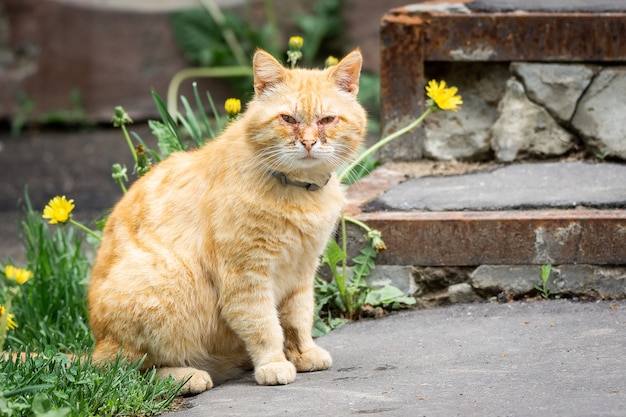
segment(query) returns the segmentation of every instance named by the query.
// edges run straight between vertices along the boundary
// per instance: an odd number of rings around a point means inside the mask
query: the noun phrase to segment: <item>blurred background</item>
[[[147,120],[160,118],[151,93],[152,88],[165,100],[173,76],[188,68],[232,68],[247,66],[256,47],[266,49],[285,62],[288,38],[297,35],[304,38],[302,67],[321,67],[329,55],[339,57],[356,47],[362,48],[365,63],[360,95],[371,117],[370,130],[378,132],[379,68],[379,20],[388,9],[405,4],[403,0],[139,0],[0,0],[0,245],[4,254],[17,255],[16,240],[26,194],[37,211],[54,195],[64,195],[76,201],[75,217],[87,222],[112,206],[122,193],[111,177],[111,165],[117,162],[132,166],[132,158],[121,132],[111,124],[114,106],[123,106],[135,123],[129,129],[145,139],[150,138]],[[193,97],[192,83],[197,82],[200,93],[209,92],[219,109],[227,97],[239,97],[245,103],[252,91],[250,77],[228,75],[216,78],[190,77],[182,80],[176,96]]]
[[[104,123],[110,121],[112,106],[123,105],[137,121],[155,116],[155,109],[150,96],[151,87],[164,94],[168,84],[177,71],[187,67],[214,67],[249,64],[252,53],[258,46],[284,58],[288,38],[296,34],[305,38],[303,66],[322,65],[328,55],[339,56],[358,46],[363,50],[366,72],[376,74],[379,67],[379,22],[386,10],[406,3],[401,0],[294,0],[290,2],[271,0],[1,0],[0,9],[0,119],[17,129],[28,123],[45,124],[58,123],[71,124]],[[249,92],[249,82],[220,79],[205,83],[216,97],[232,94],[233,87]],[[189,82],[180,91],[188,93]]]

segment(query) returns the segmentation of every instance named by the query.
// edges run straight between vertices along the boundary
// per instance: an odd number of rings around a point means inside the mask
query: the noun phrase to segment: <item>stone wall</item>
[[[466,303],[493,300],[503,302],[541,296],[536,287],[542,284],[540,265],[484,265],[476,267],[439,267],[378,265],[367,279],[371,285],[378,286],[393,284],[408,294],[414,295],[420,308],[427,308],[458,303]],[[550,298],[572,298],[584,300],[609,299],[626,299],[626,268],[615,266],[580,265],[553,265],[547,284]]]
[[[460,112],[439,112],[429,117],[424,124],[424,143],[423,155],[428,158],[443,160],[459,159],[472,160],[495,160],[508,162],[530,158],[554,158],[581,151],[601,159],[610,158],[626,159],[626,101],[623,96],[626,89],[626,67],[571,63],[517,63],[468,63],[434,64],[427,67],[429,78],[444,79],[451,85],[457,86],[464,102]]]

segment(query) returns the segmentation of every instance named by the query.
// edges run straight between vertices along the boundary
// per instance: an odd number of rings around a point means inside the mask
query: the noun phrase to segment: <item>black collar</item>
[[[283,186],[291,185],[304,188],[309,191],[315,191],[320,189],[326,185],[330,179],[330,175],[322,185],[320,185],[313,183],[298,181],[289,179],[284,173],[277,171],[270,171],[271,175],[279,180]]]

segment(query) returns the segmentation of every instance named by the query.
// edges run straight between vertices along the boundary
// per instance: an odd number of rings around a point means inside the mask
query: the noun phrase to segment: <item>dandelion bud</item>
[[[118,127],[133,123],[132,119],[130,117],[121,106],[116,106],[114,109],[114,114],[112,118],[112,120],[114,127]]]
[[[123,166],[118,163],[114,163],[112,167],[112,178],[117,181],[124,180],[124,181],[128,181],[127,173],[127,169],[126,166]]]
[[[150,170],[152,163],[150,159],[149,155],[146,151],[145,147],[140,144],[136,146],[135,151],[137,158],[135,169],[135,171],[139,176],[143,176]]]
[[[299,51],[302,49],[303,45],[303,38],[299,36],[293,36],[289,38],[289,42],[288,45],[290,50],[293,51]]]
[[[369,231],[367,236],[370,240],[372,245],[375,249],[378,252],[382,251],[386,249],[386,245],[382,239],[382,235],[380,231],[373,229]]]
[[[328,57],[325,61],[325,68],[328,68],[337,65],[339,61],[336,57],[332,56],[328,56]]]

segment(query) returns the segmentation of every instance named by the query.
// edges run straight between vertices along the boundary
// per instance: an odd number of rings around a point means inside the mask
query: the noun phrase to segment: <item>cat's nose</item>
[[[301,141],[302,144],[307,152],[310,152],[313,147],[317,142],[318,141],[314,140],[310,139],[311,140],[305,140]]]

